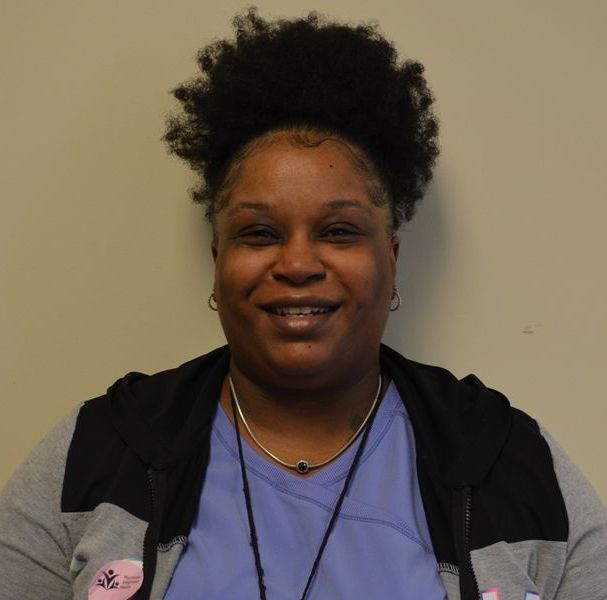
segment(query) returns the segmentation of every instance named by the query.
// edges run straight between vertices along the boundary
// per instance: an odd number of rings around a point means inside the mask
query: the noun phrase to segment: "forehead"
[[[330,205],[333,209],[352,208],[358,205],[378,206],[377,181],[369,171],[357,150],[338,138],[325,136],[312,143],[303,144],[288,137],[275,135],[262,138],[249,148],[234,166],[226,181],[224,197],[218,208],[217,215],[224,212],[230,213],[240,205],[261,209],[263,204],[276,206],[295,203],[302,207],[318,204]],[[355,201],[350,203],[342,201]]]
[[[282,187],[286,188],[297,187],[304,179],[309,190],[346,187],[367,191],[367,179],[361,169],[357,167],[346,145],[331,138],[312,147],[297,145],[287,139],[282,138],[253,149],[242,161],[236,170],[229,194],[235,196],[244,189]]]

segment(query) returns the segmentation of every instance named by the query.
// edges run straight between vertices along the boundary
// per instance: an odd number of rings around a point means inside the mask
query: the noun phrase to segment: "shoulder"
[[[549,447],[555,471],[566,507],[568,518],[567,555],[562,578],[555,599],[562,600],[575,597],[594,598],[603,598],[607,592],[607,533],[607,511],[597,494],[581,471],[544,427],[540,426],[541,432]]]
[[[8,594],[2,598],[41,598],[58,599],[67,597],[70,593],[69,568],[72,541],[62,521],[61,508],[64,474],[68,451],[77,419],[79,409],[75,409],[52,430],[29,455],[12,476],[0,495],[0,562],[3,574],[2,592]],[[27,585],[24,585],[23,573],[28,573]]]
[[[26,458],[9,480],[3,492],[2,502],[6,502],[8,498],[22,494],[24,486],[32,484],[44,483],[44,488],[49,493],[42,493],[42,497],[55,494],[56,490],[61,488],[66,459],[75,428],[81,406],[74,409],[55,426],[39,443]],[[41,481],[41,474],[45,474],[44,481]],[[30,499],[36,502],[36,497]]]
[[[120,441],[131,440],[134,436],[133,429],[145,426],[152,432],[174,433],[170,429],[179,429],[187,419],[193,406],[200,400],[201,392],[210,381],[215,382],[218,373],[223,373],[224,367],[229,359],[229,352],[225,346],[185,362],[178,366],[151,374],[130,371],[110,385],[106,393],[83,403],[76,420],[74,438],[87,438],[89,445],[98,444],[100,448]]]
[[[445,483],[454,484],[460,479],[475,484],[475,528],[472,534],[473,547],[486,548],[503,540],[516,547],[545,548],[544,557],[537,556],[534,561],[546,561],[551,552],[560,567],[550,571],[555,578],[548,587],[556,590],[553,600],[567,600],[574,597],[603,598],[607,587],[607,511],[588,481],[551,435],[531,416],[512,406],[503,394],[487,387],[476,377],[471,375],[460,380],[446,369],[410,361],[389,349],[384,349],[383,354],[401,383],[400,392],[412,396],[403,400],[416,416],[425,459]]]
[[[220,348],[174,368],[149,375],[132,371],[115,382],[105,394],[84,403],[78,415],[67,457],[63,501],[64,509],[70,511],[90,510],[103,501],[112,500],[138,516],[142,513],[138,490],[146,488],[147,467],[164,468],[190,449],[189,437],[199,441],[204,434],[194,428],[197,423],[202,427],[212,413],[214,389],[207,389],[210,384],[220,385],[221,375],[229,356],[226,348]]]

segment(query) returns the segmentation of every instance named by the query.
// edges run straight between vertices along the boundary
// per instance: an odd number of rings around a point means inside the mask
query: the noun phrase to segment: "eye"
[[[241,231],[237,234],[237,238],[245,244],[255,246],[266,246],[275,243],[279,238],[277,232],[266,226],[252,226]]]
[[[343,224],[336,224],[328,227],[323,231],[322,237],[334,243],[350,243],[359,237],[362,233],[357,228],[351,225]]]

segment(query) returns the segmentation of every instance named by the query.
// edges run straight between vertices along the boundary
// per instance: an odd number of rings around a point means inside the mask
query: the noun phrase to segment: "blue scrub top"
[[[395,386],[391,384],[382,399],[359,465],[322,558],[308,598],[314,600],[345,598],[353,600],[412,598],[434,600],[446,599],[431,544],[417,479],[413,431],[403,403]],[[210,460],[197,514],[186,546],[164,599],[247,600],[260,598],[243,493],[235,429],[220,405],[215,416],[211,437]],[[324,533],[360,440],[334,461],[305,479],[279,468],[262,457],[242,440],[268,600],[293,600],[301,596]]]

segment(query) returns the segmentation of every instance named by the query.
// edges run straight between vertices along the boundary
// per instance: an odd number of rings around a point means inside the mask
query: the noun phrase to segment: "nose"
[[[296,285],[300,285],[324,279],[326,275],[325,267],[319,255],[313,240],[310,240],[303,236],[284,240],[278,248],[279,252],[272,274],[275,280],[280,281],[285,281]]]

